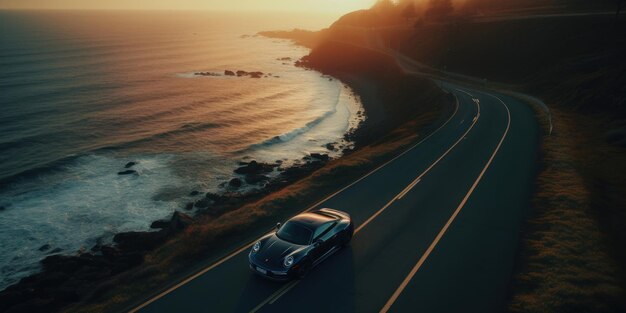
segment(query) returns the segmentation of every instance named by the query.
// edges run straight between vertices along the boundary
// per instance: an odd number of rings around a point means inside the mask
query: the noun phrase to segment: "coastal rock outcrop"
[[[169,230],[171,232],[177,232],[183,230],[193,223],[193,221],[194,221],[192,217],[186,214],[177,211],[175,212],[174,212],[170,221]]]
[[[248,184],[256,184],[267,181],[270,179],[269,177],[261,174],[249,174],[245,176],[245,182]]]
[[[208,72],[197,72],[195,73],[194,74],[194,75],[199,76],[211,76],[215,77],[218,76],[222,76],[222,75],[218,73]]]
[[[187,214],[177,211],[175,211],[172,216],[169,220],[161,220],[153,222],[150,227],[154,229],[161,229],[165,231],[169,234],[172,234],[185,229],[187,227],[193,223],[193,218]]]
[[[229,76],[245,77],[256,78],[260,78],[264,77],[265,74],[263,72],[257,71],[250,72],[242,70],[238,70],[235,72],[229,70],[225,70],[224,75]]]
[[[118,248],[124,251],[145,251],[150,250],[156,247],[165,241],[168,233],[167,231],[149,232],[140,232],[132,231],[130,232],[125,232],[116,234],[113,238],[113,240]]]
[[[246,164],[247,163],[239,163],[244,165],[234,170],[235,173],[243,175],[251,174],[255,174],[266,173],[272,172],[275,167],[279,165],[275,164],[260,163],[254,160],[250,162]]]
[[[194,204],[195,207],[200,208],[206,208],[211,204],[211,200],[206,197],[196,201]]]
[[[312,153],[311,152],[310,157],[324,162],[330,161],[329,160],[330,158],[328,154]]]
[[[232,178],[229,182],[228,184],[229,186],[234,188],[238,188],[242,186],[242,182],[241,179],[237,178]]]
[[[303,164],[295,165],[286,169],[280,173],[278,177],[278,181],[281,181],[285,183],[291,182],[295,180],[299,179],[308,175],[315,170],[321,168],[324,164],[324,162],[320,160],[312,160]]]

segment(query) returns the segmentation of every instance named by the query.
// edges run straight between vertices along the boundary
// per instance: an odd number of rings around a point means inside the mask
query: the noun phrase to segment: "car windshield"
[[[280,239],[296,244],[301,245],[305,245],[309,244],[312,234],[311,230],[297,222],[289,221],[281,227],[276,234]]]

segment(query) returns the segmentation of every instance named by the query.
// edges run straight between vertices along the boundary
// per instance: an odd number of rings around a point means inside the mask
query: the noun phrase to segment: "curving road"
[[[339,251],[312,270],[304,280],[285,283],[276,283],[262,279],[248,270],[247,257],[248,247],[244,247],[190,279],[135,308],[133,312],[446,312],[494,312],[503,310],[517,246],[519,228],[528,204],[537,153],[539,130],[532,111],[527,105],[509,97],[441,82],[442,88],[454,94],[458,100],[454,114],[438,130],[404,153],[326,200],[318,206],[340,209],[350,213],[357,228],[351,245]]]

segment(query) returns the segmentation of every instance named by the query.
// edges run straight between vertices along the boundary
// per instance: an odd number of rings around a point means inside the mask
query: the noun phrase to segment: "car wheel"
[[[341,246],[345,247],[346,246],[349,244],[352,238],[353,234],[353,229],[350,228],[345,231],[342,237],[341,244]]]
[[[308,274],[311,268],[311,266],[310,262],[306,262],[302,264],[297,273],[297,277],[298,279],[302,279],[306,277]]]

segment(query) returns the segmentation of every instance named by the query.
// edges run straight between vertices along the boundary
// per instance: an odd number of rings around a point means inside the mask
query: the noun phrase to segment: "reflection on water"
[[[283,58],[298,59],[308,51],[287,42],[253,36],[259,30],[300,27],[318,29],[327,25],[329,20],[306,16],[257,16],[253,14],[104,12],[69,12],[1,12],[0,18],[0,205],[6,208],[0,215],[0,256],[1,288],[38,267],[37,260],[56,247],[67,253],[91,245],[119,231],[147,229],[151,221],[167,216],[188,200],[190,190],[219,191],[218,184],[230,178],[237,162],[244,158],[268,161],[282,160],[288,163],[312,152],[328,153],[324,145],[342,141],[343,134],[358,123],[356,115],[361,106],[344,85],[317,72],[297,68]],[[116,174],[129,161],[138,161],[139,176],[123,177]],[[263,78],[224,76],[224,70],[261,71]],[[215,73],[220,75],[193,75],[197,72]],[[49,250],[38,251],[45,244],[51,245]]]

